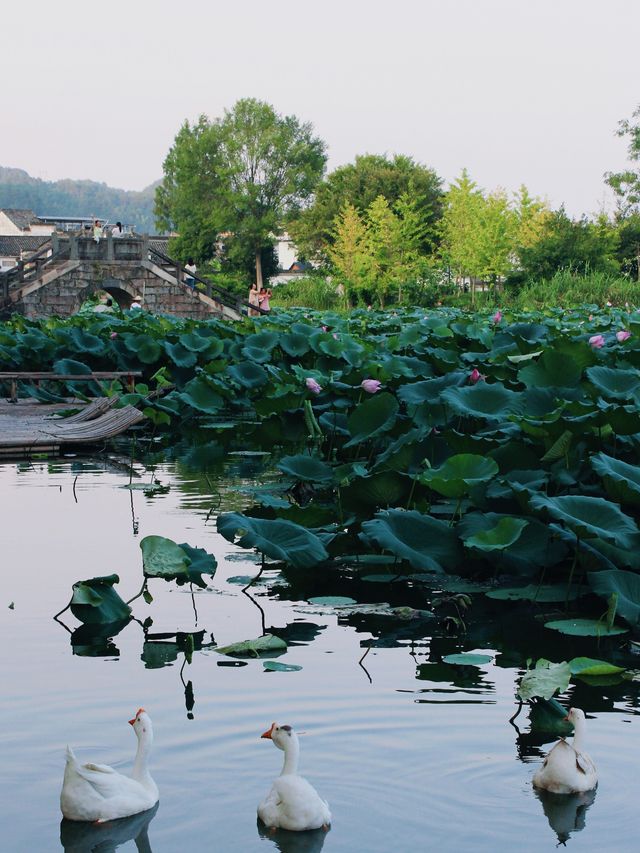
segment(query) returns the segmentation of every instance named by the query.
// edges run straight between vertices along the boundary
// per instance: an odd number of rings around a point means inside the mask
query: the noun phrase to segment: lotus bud
[[[602,348],[605,344],[605,340],[603,335],[599,334],[593,336],[589,338],[589,344],[594,348]]]
[[[631,333],[627,330],[621,330],[616,333],[616,338],[619,342],[623,342],[629,338],[631,337]]]
[[[305,380],[306,387],[314,394],[319,395],[322,391],[322,387],[316,380],[311,377],[307,377]]]
[[[370,394],[373,394],[380,390],[382,384],[380,381],[373,379],[365,379],[361,382],[361,386],[363,390]]]

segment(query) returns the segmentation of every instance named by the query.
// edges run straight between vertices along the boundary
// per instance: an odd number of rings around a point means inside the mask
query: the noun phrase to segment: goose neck
[[[584,719],[577,719],[574,724],[573,747],[577,752],[583,751],[586,732],[586,724]]]
[[[297,773],[299,758],[299,743],[297,737],[294,732],[290,738],[288,738],[284,748],[284,758],[282,770],[280,775],[294,775]]]

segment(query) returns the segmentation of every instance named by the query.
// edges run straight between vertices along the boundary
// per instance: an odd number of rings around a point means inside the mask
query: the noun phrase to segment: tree
[[[337,274],[339,282],[343,289],[347,306],[353,305],[353,298],[372,285],[374,271],[368,243],[367,229],[355,207],[347,203],[336,219],[334,225],[333,239],[328,251],[331,262]]]
[[[619,269],[615,258],[619,237],[617,231],[605,217],[600,217],[594,224],[585,217],[575,220],[570,219],[565,212],[563,207],[549,215],[545,228],[538,241],[527,247],[522,247],[520,254],[522,270],[526,277],[541,279],[551,278],[558,270],[569,269],[579,273],[600,272],[614,273]]]
[[[274,235],[288,217],[294,215],[309,198],[324,173],[326,158],[324,142],[313,135],[312,124],[300,122],[295,116],[280,116],[269,104],[253,99],[242,99],[220,119],[212,121],[203,115],[193,127],[186,121],[178,134],[164,164],[164,179],[156,194],[156,210],[160,224],[179,231],[178,244],[183,251],[189,246],[195,258],[202,260],[212,256],[221,233],[228,243],[234,242],[237,256],[252,255],[258,284],[262,283],[261,253],[272,244]]]
[[[636,168],[631,168],[618,173],[605,173],[605,180],[613,190],[617,198],[619,214],[622,218],[631,213],[640,211],[640,170]],[[632,114],[632,120],[623,119],[618,123],[617,135],[622,138],[628,137],[627,153],[629,160],[633,163],[640,163],[640,105]]]
[[[506,193],[500,189],[486,196],[478,207],[478,222],[475,237],[478,264],[477,273],[480,278],[495,284],[506,277],[514,262],[514,247],[518,224],[516,215],[510,206]]]
[[[437,241],[436,225],[441,215],[442,205],[442,181],[433,170],[416,162],[411,157],[396,155],[391,159],[385,156],[368,154],[356,157],[355,162],[338,168],[327,177],[317,188],[313,204],[301,212],[300,216],[289,223],[289,231],[297,245],[306,257],[325,260],[329,257],[329,250],[335,238],[335,221],[346,204],[351,204],[362,216],[378,196],[384,197],[392,208],[405,194],[413,200],[423,226],[420,249],[423,254],[431,254]]]
[[[444,212],[440,225],[442,257],[458,277],[479,277],[482,269],[481,247],[478,238],[484,198],[476,183],[471,179],[466,169],[463,169],[461,176],[453,183],[446,194]]]

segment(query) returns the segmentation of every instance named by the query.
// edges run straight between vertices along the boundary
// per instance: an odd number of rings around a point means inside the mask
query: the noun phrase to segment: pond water
[[[637,846],[638,753],[640,728],[637,684],[603,688],[573,687],[563,699],[589,712],[589,749],[599,768],[600,784],[595,797],[540,800],[530,782],[547,746],[529,734],[526,710],[517,719],[523,735],[507,722],[515,709],[514,688],[527,656],[568,659],[575,654],[599,655],[595,646],[555,638],[555,656],[542,629],[524,628],[517,610],[496,607],[489,620],[451,638],[439,626],[432,636],[352,618],[346,621],[305,602],[309,596],[340,593],[374,602],[387,595],[386,584],[354,582],[346,589],[319,573],[303,583],[268,569],[246,596],[234,578],[258,573],[257,556],[229,544],[215,530],[217,512],[242,509],[248,502],[241,490],[255,481],[260,459],[233,455],[203,462],[197,451],[161,464],[154,474],[168,490],[153,493],[123,488],[129,479],[124,463],[74,458],[1,465],[3,599],[0,613],[3,641],[3,687],[0,699],[3,773],[0,778],[1,849],[11,853],[135,849],[157,853],[220,851],[307,853],[354,851],[551,851],[564,838],[573,850],[636,850]],[[134,601],[136,619],[113,638],[91,645],[51,618],[68,601],[74,581],[117,572],[121,596],[128,600],[141,584],[140,538],[157,534],[209,550],[220,564],[208,590],[194,592],[157,580],[148,583],[154,602]],[[127,721],[139,706],[147,708],[156,729],[152,771],[161,791],[158,811],[106,826],[62,825],[62,841],[58,800],[67,742],[82,760],[108,763],[128,771],[136,743]],[[331,803],[334,825],[329,833],[262,836],[256,823],[256,806],[281,768],[281,753],[259,735],[275,720],[303,731],[301,771]],[[297,672],[266,672],[260,659],[232,667],[206,643],[224,644],[261,635],[263,620],[291,643],[283,660],[303,667]],[[185,656],[145,642],[142,621],[153,618],[149,633],[204,630],[203,645],[182,675],[192,682],[195,703],[189,715],[179,669]],[[471,650],[488,654],[493,661],[477,668],[441,664],[443,654]],[[60,619],[73,631],[79,624],[68,610]],[[378,642],[359,665],[374,631]],[[405,591],[396,592],[394,604],[407,603]]]

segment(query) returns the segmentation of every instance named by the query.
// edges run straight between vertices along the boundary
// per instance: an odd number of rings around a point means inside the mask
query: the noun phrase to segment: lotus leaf
[[[520,600],[534,601],[542,603],[557,602],[563,602],[567,600],[574,600],[583,595],[587,592],[587,588],[573,586],[568,590],[566,584],[542,585],[531,584],[526,586],[513,588],[503,587],[487,591],[487,597],[498,600]]]
[[[481,666],[481,665],[492,662],[492,656],[483,654],[467,653],[458,653],[444,656],[443,655],[442,662],[455,665],[474,666]]]
[[[483,382],[475,385],[461,388],[450,388],[444,391],[441,396],[442,400],[452,409],[455,414],[494,420],[505,418],[509,415],[520,413],[524,405],[523,393],[511,391],[496,383],[492,384]]]
[[[573,676],[600,676],[615,675],[624,672],[625,668],[621,667],[599,660],[586,657],[580,657],[570,660],[569,665]]]
[[[287,648],[287,643],[279,637],[268,633],[255,639],[236,642],[222,647],[216,647],[215,651],[229,656],[246,657],[258,657],[262,654],[267,654],[275,652],[284,652]]]
[[[303,355],[309,351],[309,343],[307,337],[301,334],[289,333],[281,336],[279,342],[282,349],[289,355],[293,357],[298,357]]]
[[[188,368],[197,365],[198,357],[196,353],[184,347],[180,342],[176,343],[164,342],[164,348],[174,363],[179,367]]]
[[[612,594],[617,595],[617,614],[631,626],[638,626],[640,622],[640,575],[630,571],[614,570],[591,572],[588,575],[589,584],[594,593],[608,601]]]
[[[283,457],[277,465],[280,470],[300,481],[323,484],[327,484],[333,482],[334,478],[334,473],[332,467],[320,459],[306,455],[302,455]]]
[[[309,603],[322,606],[337,607],[356,604],[356,600],[345,596],[321,596],[319,597],[313,597],[308,599]]]
[[[262,366],[251,361],[244,361],[232,365],[227,368],[227,374],[236,382],[244,388],[249,389],[257,389],[262,387],[268,383],[268,374]]]
[[[348,418],[348,428],[352,438],[344,447],[349,447],[365,440],[379,435],[389,430],[395,425],[399,406],[394,396],[387,392],[382,392],[360,403]]]
[[[535,667],[527,671],[522,678],[517,693],[522,701],[528,701],[535,698],[551,699],[557,691],[562,692],[567,689],[571,675],[571,670],[568,662],[554,663],[542,658],[536,662]]]
[[[595,472],[603,478],[606,490],[609,496],[623,503],[640,506],[640,466],[632,465],[609,456],[604,453],[599,453],[591,457],[591,463]]]
[[[412,383],[401,386],[398,390],[398,398],[408,405],[420,405],[424,403],[436,403],[440,402],[440,396],[444,390],[453,386],[462,386],[468,379],[468,374],[462,371],[452,371],[440,377],[419,382]]]
[[[613,636],[626,633],[627,629],[615,626],[608,628],[604,621],[594,619],[582,618],[555,620],[545,623],[545,627],[572,636],[579,636],[602,637]]]
[[[70,608],[74,616],[83,623],[93,625],[114,623],[130,618],[131,608],[122,599],[114,589],[114,585],[120,581],[118,575],[114,574],[109,576],[98,577],[75,583],[72,588],[73,592],[70,604]]]
[[[528,388],[564,387],[575,387],[579,384],[582,373],[582,367],[569,355],[561,353],[554,349],[547,349],[537,363],[522,368],[518,373],[519,380]]]
[[[420,481],[435,491],[447,497],[458,499],[469,493],[473,487],[489,481],[499,470],[496,462],[492,459],[474,454],[459,454],[450,457],[439,467],[426,470],[419,477]]]
[[[488,530],[480,532],[464,540],[466,546],[475,548],[481,551],[487,552],[497,550],[502,550],[514,544],[518,539],[522,533],[528,522],[523,519],[518,519],[510,517],[503,517],[498,522],[496,526]]]
[[[262,663],[266,672],[290,672],[302,670],[302,666],[294,664],[287,664],[276,661],[267,660]]]
[[[612,399],[628,401],[640,388],[640,373],[635,370],[627,370],[602,366],[595,366],[587,369],[587,375],[589,379],[604,396]]]
[[[408,561],[414,569],[436,572],[442,572],[455,569],[461,560],[461,551],[458,539],[454,531],[445,523],[434,518],[415,511],[396,510],[376,513],[375,519],[362,523],[362,530],[382,548],[392,552],[400,559]]]
[[[86,375],[91,373],[92,371],[90,367],[82,362],[71,359],[65,358],[57,360],[53,364],[53,371],[59,374],[68,375]]]
[[[187,383],[183,392],[179,395],[182,400],[190,406],[200,411],[207,413],[213,413],[219,411],[224,405],[224,400],[217,392],[209,380],[202,375],[198,375]]]
[[[529,502],[533,511],[546,513],[556,520],[561,521],[580,538],[597,537],[623,548],[636,549],[640,546],[640,532],[632,519],[621,512],[618,505],[601,498],[586,496],[568,495],[549,498],[536,494]]]
[[[328,559],[328,553],[319,537],[298,524],[280,519],[274,520],[251,518],[238,513],[227,513],[219,516],[217,520],[217,531],[233,544],[239,536],[236,544],[244,548],[256,548],[265,555],[273,559],[283,561],[300,568],[308,568]]]
[[[162,350],[161,344],[149,335],[144,334],[122,333],[122,340],[126,348],[138,358],[142,362],[146,364],[153,364],[161,357]]]

